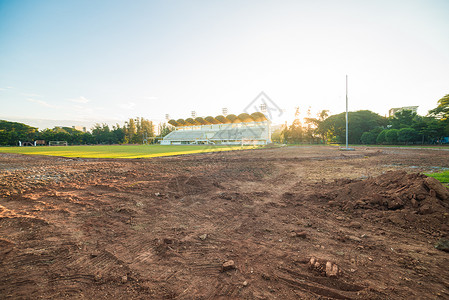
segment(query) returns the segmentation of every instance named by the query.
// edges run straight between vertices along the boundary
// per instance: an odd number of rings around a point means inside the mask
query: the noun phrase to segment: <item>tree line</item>
[[[448,143],[447,138],[449,135],[449,94],[438,100],[438,106],[428,112],[427,116],[420,116],[409,110],[403,110],[390,117],[383,117],[378,114],[368,110],[364,110],[348,113],[349,124],[348,139],[350,144],[438,144],[444,142]],[[272,136],[273,141],[277,142],[291,144],[304,143],[345,143],[346,135],[346,130],[345,113],[338,114],[329,116],[327,110],[323,110],[314,118],[310,116],[310,109],[301,123],[299,111],[297,109],[296,118],[290,125],[285,124],[282,128],[274,132]]]
[[[19,141],[26,142],[31,142],[39,140],[45,140],[47,145],[49,141],[65,141],[69,144],[73,145],[94,144],[134,144],[155,143],[160,138],[171,132],[172,128],[165,124],[159,125],[159,129],[160,135],[156,138],[154,124],[150,121],[143,118],[131,118],[121,126],[117,124],[111,127],[106,124],[96,124],[91,128],[91,132],[85,132],[69,127],[55,127],[51,129],[38,130],[38,129],[22,123],[0,120],[0,145],[7,146],[5,145],[13,146],[18,145]]]
[[[388,118],[368,110],[349,112],[349,144],[437,144],[447,140],[443,139],[449,137],[449,94],[438,100],[437,108],[431,109],[426,116],[420,116],[408,110],[403,110]],[[172,126],[165,124],[159,125],[160,136],[156,137],[153,122],[143,118],[131,118],[121,126],[117,124],[111,128],[106,124],[97,124],[88,132],[84,132],[68,127],[57,127],[40,131],[36,128],[20,123],[0,120],[0,145],[18,145],[18,142],[42,140],[49,141],[67,141],[70,145],[91,144],[135,144],[154,143],[172,131]],[[273,142],[292,144],[303,143],[344,143],[346,134],[345,123],[345,113],[338,114],[329,116],[329,111],[323,110],[315,117],[310,116],[310,109],[306,112],[306,117],[301,119],[298,107],[294,120],[291,125],[286,124],[272,134]]]

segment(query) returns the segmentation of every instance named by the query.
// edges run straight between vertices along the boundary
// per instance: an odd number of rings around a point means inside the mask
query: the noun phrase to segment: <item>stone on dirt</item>
[[[229,260],[225,262],[224,262],[222,266],[222,272],[224,272],[230,270],[236,269],[236,268],[235,264],[233,260]]]
[[[357,228],[357,229],[362,227],[360,222],[354,221],[349,223],[349,227],[353,228]]]
[[[339,267],[335,264],[329,261],[324,262],[320,262],[316,257],[311,257],[309,261],[309,268],[320,273],[321,275],[329,277],[334,277],[338,276],[339,272]]]
[[[102,277],[102,275],[101,274],[97,272],[94,277],[94,280],[98,282],[99,281],[101,281]]]
[[[123,283],[123,284],[127,282],[128,281],[128,277],[129,276],[125,275],[121,277],[121,283]]]
[[[199,238],[202,240],[206,240],[207,236],[207,234],[202,234],[204,235],[200,235]]]
[[[436,179],[432,177],[427,177],[426,179],[425,177],[424,183],[429,189],[430,191],[434,190],[437,197],[441,199],[442,200],[449,200],[449,190],[445,187]]]
[[[325,268],[326,276],[329,277],[335,277],[339,274],[338,273],[339,270],[337,265],[332,263],[328,261],[326,264],[326,270]]]
[[[388,202],[388,209],[393,210],[395,210],[403,207],[404,206],[404,202],[398,197],[394,197],[393,199],[389,199]]]
[[[302,232],[297,232],[296,235],[296,237],[302,238],[306,238],[307,237],[307,233],[304,231],[300,231]]]
[[[293,232],[291,233],[291,237],[297,237],[305,239],[307,236],[307,232],[303,231],[299,231],[301,232]]]

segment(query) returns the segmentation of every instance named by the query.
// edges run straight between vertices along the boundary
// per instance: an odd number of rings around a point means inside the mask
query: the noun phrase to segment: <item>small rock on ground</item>
[[[235,264],[233,260],[229,260],[229,261],[224,262],[222,266],[222,270],[223,272],[234,269],[236,268]]]

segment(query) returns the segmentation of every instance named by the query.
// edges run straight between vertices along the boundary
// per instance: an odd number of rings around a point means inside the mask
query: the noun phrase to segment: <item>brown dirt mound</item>
[[[402,171],[391,171],[379,176],[361,181],[348,183],[335,192],[328,196],[331,200],[328,204],[338,206],[345,210],[351,210],[360,208],[365,209],[393,210],[408,209],[422,215],[449,211],[449,191],[435,179],[418,173],[408,174]]]

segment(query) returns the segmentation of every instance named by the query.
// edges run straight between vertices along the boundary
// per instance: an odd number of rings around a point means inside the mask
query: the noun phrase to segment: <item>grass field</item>
[[[252,149],[256,147],[250,146],[222,146],[198,145],[175,146],[157,145],[97,145],[85,146],[58,146],[50,147],[46,146],[40,147],[0,147],[0,153],[14,153],[34,155],[44,155],[70,157],[95,158],[146,158],[177,155],[197,153],[224,151],[247,149]]]
[[[351,148],[358,147],[363,147],[384,148],[400,148],[421,149],[428,149],[441,150],[441,149],[445,150],[449,150],[449,146],[448,144],[440,145],[418,145],[420,144],[414,145],[371,145],[353,144],[349,144],[348,147],[353,147]],[[333,144],[332,146],[344,147],[347,145],[343,144]]]
[[[444,172],[432,173],[425,173],[425,175],[436,178],[438,180],[443,183],[449,183],[449,171],[442,171]]]

